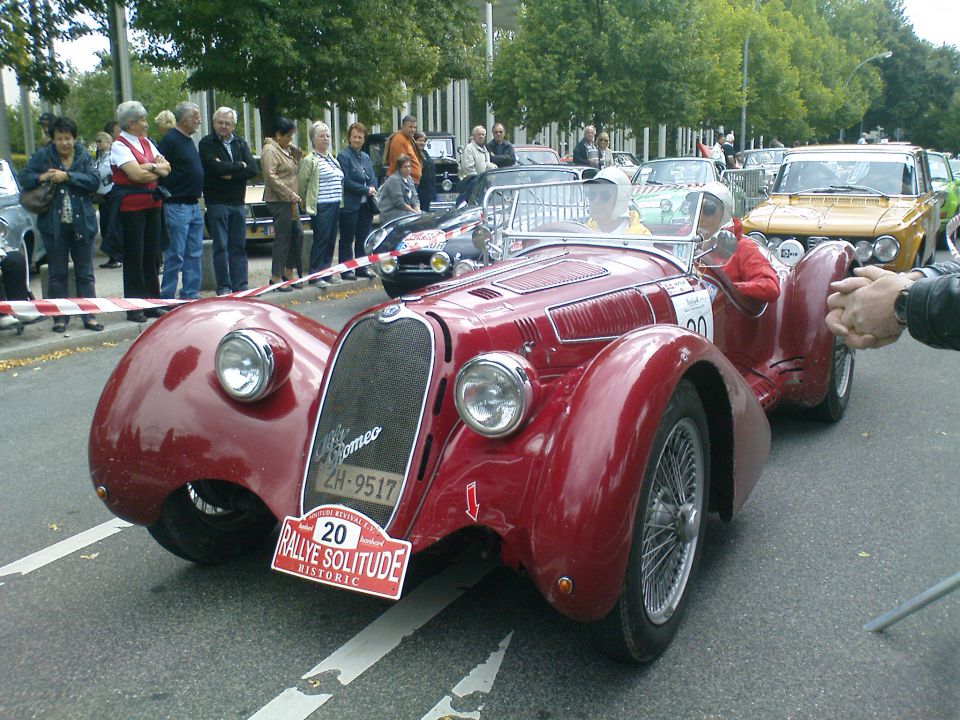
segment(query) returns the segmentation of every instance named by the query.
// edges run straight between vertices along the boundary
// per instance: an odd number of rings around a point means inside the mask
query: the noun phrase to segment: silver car
[[[0,225],[0,242],[6,250],[19,250],[31,262],[43,262],[45,252],[39,237],[34,216],[23,208],[19,202],[20,189],[12,168],[6,160],[0,159],[0,217],[6,222]]]

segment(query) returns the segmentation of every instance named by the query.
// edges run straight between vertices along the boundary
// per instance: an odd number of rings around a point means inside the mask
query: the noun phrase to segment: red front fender
[[[580,621],[598,620],[611,610],[620,592],[633,530],[633,522],[646,463],[661,416],[680,378],[689,377],[702,397],[711,427],[713,492],[727,493],[728,513],[739,508],[757,480],[770,447],[770,428],[760,405],[735,368],[718,349],[702,337],[674,325],[636,330],[606,347],[589,366],[573,393],[545,457],[532,519],[530,574],[545,597],[562,613]],[[557,590],[557,580],[564,575],[573,579],[574,593],[565,596]]]
[[[109,378],[95,412],[89,442],[89,466],[94,485],[106,487],[109,510],[131,522],[148,525],[156,521],[161,504],[171,491],[187,482],[205,479],[225,480],[251,489],[277,517],[297,513],[298,490],[318,402],[318,391],[336,333],[305,317],[261,301],[212,299],[184,305],[154,324],[132,346]],[[255,403],[241,403],[228,397],[217,382],[214,354],[224,333],[241,328],[270,329],[286,340],[294,355],[288,378],[269,396]]]

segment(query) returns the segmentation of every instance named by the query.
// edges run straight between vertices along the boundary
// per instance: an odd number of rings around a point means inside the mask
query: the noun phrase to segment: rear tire
[[[812,414],[816,419],[826,422],[838,422],[844,414],[851,394],[854,368],[854,350],[850,348],[838,337],[834,337],[827,393],[821,403],[811,409]]]
[[[591,627],[594,638],[602,652],[621,662],[648,662],[664,651],[677,630],[687,603],[699,563],[704,531],[703,512],[708,506],[710,451],[707,419],[699,396],[691,383],[681,381],[669,402],[654,439],[635,516],[632,542],[619,598],[610,613]]]
[[[207,565],[221,564],[250,553],[262,544],[275,528],[278,521],[256,496],[244,488],[220,481],[202,481],[183,486],[174,491],[164,502],[159,518],[148,530],[158,543],[173,554],[192,562]]]

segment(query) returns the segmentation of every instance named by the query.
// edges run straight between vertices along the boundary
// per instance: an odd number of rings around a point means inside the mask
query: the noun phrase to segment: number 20
[[[331,542],[338,545],[342,545],[346,541],[347,528],[343,525],[328,521],[324,523],[325,531],[321,537],[322,541],[330,543]]]

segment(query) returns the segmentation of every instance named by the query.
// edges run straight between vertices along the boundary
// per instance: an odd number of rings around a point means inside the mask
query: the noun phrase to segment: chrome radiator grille
[[[404,317],[385,322],[372,315],[357,322],[349,331],[335,359],[321,407],[304,485],[301,511],[305,512],[321,504],[341,504],[362,513],[384,528],[392,517],[406,480],[422,415],[433,364],[433,343],[430,327],[418,318]]]

